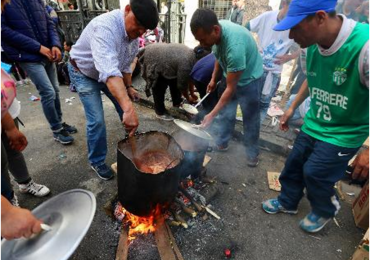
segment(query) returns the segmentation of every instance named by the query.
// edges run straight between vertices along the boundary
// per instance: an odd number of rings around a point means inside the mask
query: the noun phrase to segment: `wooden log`
[[[128,230],[126,227],[122,226],[122,228],[119,241],[116,253],[116,257],[115,260],[127,260],[128,256],[129,241],[128,238]]]
[[[178,247],[172,234],[171,230],[167,224],[163,221],[161,221],[157,228],[155,232],[155,238],[157,245],[158,250],[161,258],[161,260],[184,260]]]

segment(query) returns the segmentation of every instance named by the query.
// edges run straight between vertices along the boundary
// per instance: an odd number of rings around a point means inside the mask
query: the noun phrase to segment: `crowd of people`
[[[198,119],[202,128],[207,129],[217,121],[224,123],[215,139],[217,151],[227,151],[236,121],[236,112],[238,104],[242,110],[245,156],[248,166],[257,167],[259,163],[259,144],[260,126],[280,83],[283,64],[299,57],[304,80],[295,97],[290,100],[289,107],[280,119],[280,129],[286,131],[295,112],[299,110],[303,125],[280,177],[282,188],[280,196],[262,202],[262,209],[269,214],[281,213],[296,214],[305,188],[312,209],[298,225],[307,232],[318,232],[338,213],[339,205],[335,195],[334,184],[342,178],[351,158],[358,154],[353,164],[355,178],[368,179],[369,149],[358,152],[369,134],[369,44],[368,1],[344,0],[338,4],[336,0],[282,0],[280,10],[266,12],[242,25],[242,20],[245,4],[243,0],[234,1],[226,20],[219,20],[211,9],[198,8],[190,19],[191,31],[201,46],[191,49],[182,44],[158,43],[147,46],[139,51],[139,37],[149,30],[155,30],[159,21],[157,6],[153,0],[133,0],[122,10],[113,10],[95,18],[85,27],[77,42],[61,41],[52,16],[40,1],[2,0],[2,48],[8,59],[18,64],[31,80],[40,94],[43,111],[55,140],[64,145],[73,143],[77,128],[63,121],[59,94],[58,71],[60,80],[71,85],[78,94],[85,112],[88,161],[93,171],[104,181],[113,178],[112,169],[106,164],[107,138],[101,91],[111,100],[128,135],[133,137],[140,123],[133,102],[140,98],[138,91],[132,86],[133,65],[138,59],[146,84],[146,94],[154,96],[155,112],[159,120],[173,120],[165,107],[164,98],[168,86],[174,107],[180,107],[184,100],[191,104],[197,101],[196,90],[203,98],[208,92],[212,95],[204,102],[202,114]],[[2,184],[1,235],[8,239],[27,237],[40,231],[40,223],[29,211],[17,207],[14,191],[9,180],[9,172],[14,176],[20,191],[39,196],[46,196],[50,191],[46,186],[36,183],[29,175],[22,151],[27,145],[27,138],[17,129],[19,109],[10,107],[16,105],[14,81],[2,70]],[[257,33],[257,42],[252,33]]]

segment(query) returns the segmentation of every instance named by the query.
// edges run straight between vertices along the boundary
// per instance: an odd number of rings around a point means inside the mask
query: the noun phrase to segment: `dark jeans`
[[[231,139],[234,129],[236,121],[236,115],[237,105],[239,104],[241,108],[243,117],[244,144],[246,148],[246,153],[249,158],[256,158],[259,154],[259,149],[260,119],[260,102],[262,83],[262,78],[257,79],[245,86],[238,86],[236,93],[230,102],[224,107],[220,113],[220,121],[222,125],[219,130],[219,136],[217,137],[216,144],[220,146],[227,146],[230,139]],[[226,88],[226,84],[219,84],[219,92],[223,92],[222,88]]]
[[[62,113],[59,95],[59,85],[57,75],[56,64],[47,60],[40,62],[21,62],[20,65],[26,72],[37,89],[41,97],[41,101],[44,114],[46,118],[49,123],[51,130],[56,131],[62,129]]]
[[[177,87],[177,80],[175,79],[168,80],[161,76],[159,76],[156,85],[152,88],[152,92],[154,100],[154,105],[155,111],[157,115],[162,115],[167,113],[167,111],[165,107],[165,95],[168,85],[169,87],[172,100],[173,106],[178,106],[181,104],[182,100],[182,95],[180,91]]]
[[[335,194],[334,185],[338,181],[343,177],[349,161],[357,152],[360,148],[345,148],[333,145],[316,139],[301,131],[296,140],[292,151],[289,156],[279,179],[282,187],[281,193],[278,199],[282,206],[289,210],[296,210],[300,201],[303,196],[303,191],[305,187],[307,192],[307,197],[311,205],[313,213],[325,218],[330,218],[334,217],[340,208],[340,206]]]
[[[2,161],[1,176],[1,193],[9,200],[13,198],[13,189],[10,181],[9,172],[12,174],[15,180],[19,184],[23,184],[27,183],[31,180],[26,163],[25,159],[22,152],[15,150],[10,147],[9,140],[3,130],[2,132],[1,137],[1,145],[2,149],[1,151],[2,155],[1,157]],[[16,118],[14,121],[18,129],[18,121]]]

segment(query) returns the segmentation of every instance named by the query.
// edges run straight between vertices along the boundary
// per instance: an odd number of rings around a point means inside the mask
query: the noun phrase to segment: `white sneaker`
[[[50,192],[49,188],[44,185],[38,184],[32,180],[27,184],[19,184],[19,189],[21,193],[29,193],[37,197],[41,197],[45,196],[50,193]]]
[[[18,199],[16,195],[14,193],[13,197],[10,202],[11,202],[12,205],[16,207],[20,207]]]

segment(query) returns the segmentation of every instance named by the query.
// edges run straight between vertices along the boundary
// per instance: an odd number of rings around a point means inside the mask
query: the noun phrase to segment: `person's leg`
[[[1,194],[11,202],[14,196],[14,192],[10,181],[9,172],[9,168],[6,151],[4,146],[2,141],[1,143]]]
[[[22,152],[15,150],[10,147],[9,140],[4,132],[2,132],[1,138],[8,160],[9,170],[12,175],[19,186],[19,191],[22,193],[29,193],[35,196],[40,197],[45,196],[50,193],[49,188],[44,185],[36,183],[37,182],[33,181],[29,174],[26,162]],[[18,128],[18,121],[16,118],[14,121],[17,128]]]
[[[262,203],[262,207],[264,211],[270,214],[275,214],[281,212],[291,214],[297,214],[298,212],[297,208],[300,201],[303,196],[303,192],[305,185],[303,171],[304,165],[308,158],[312,152],[315,143],[315,139],[302,132],[301,132],[296,139],[293,148],[286,161],[285,166],[281,174],[279,179],[281,186],[281,193],[277,198],[269,199]]]
[[[238,87],[237,94],[237,98],[241,107],[243,115],[244,144],[246,148],[247,157],[249,166],[257,166],[258,162],[259,148],[260,120],[260,100],[262,84],[262,79],[257,79],[247,85],[242,87]]]
[[[312,152],[316,140],[303,132],[300,132],[295,141],[293,148],[286,161],[285,166],[281,174],[279,179],[282,189],[278,199],[281,205],[285,208],[291,210],[296,210],[300,201],[303,196],[303,191],[305,186],[304,177],[303,173],[305,164]]]
[[[48,72],[50,73],[50,68],[47,73],[45,66],[47,64],[43,62],[35,63],[29,63],[21,62],[20,65],[22,69],[24,69],[32,81],[35,85],[41,97],[41,101],[45,117],[48,121],[51,129],[54,132],[62,129],[61,112],[60,108],[59,93],[59,88],[57,94],[55,90],[56,89],[49,77]]]
[[[177,80],[175,79],[170,79],[172,80],[168,80],[168,83],[170,91],[172,102],[174,107],[179,107],[181,104],[183,100],[182,98],[182,94],[180,90],[178,89],[177,84]]]
[[[270,104],[271,100],[274,96],[279,86],[280,82],[281,76],[276,74],[272,74],[272,80],[270,92],[267,94],[261,94],[260,105],[260,123],[262,124],[266,117]],[[267,73],[265,71],[264,76],[263,82],[262,85],[265,82]]]
[[[106,128],[104,118],[104,114],[100,91],[104,88],[104,84],[93,80],[85,76],[78,71],[71,65],[69,63],[69,73],[71,81],[75,86],[84,108],[86,119],[86,126],[88,150],[88,157],[91,165],[96,166],[104,164],[105,162],[107,151]]]
[[[312,212],[317,215],[324,218],[333,218],[337,213],[340,208],[340,206],[335,194],[334,186],[344,175],[349,161],[357,152],[360,148],[344,148],[321,141],[317,140],[314,146],[313,152],[312,152],[304,166],[304,180],[306,184],[307,193],[307,197],[310,202],[312,208]]]
[[[60,92],[56,66],[55,63],[49,62],[50,61],[46,62],[45,69],[47,73],[49,79],[53,87],[55,94],[54,104],[56,112],[57,112],[60,122],[63,122],[62,117],[62,113],[60,100],[59,93]]]
[[[9,169],[13,176],[15,180],[18,184],[23,184],[27,183],[31,180],[25,160],[23,155],[22,152],[15,150],[10,147],[9,140],[4,132],[2,132],[1,137],[2,145],[4,148],[7,156],[8,166]],[[18,129],[18,123],[17,125],[16,123],[17,127]],[[16,119],[15,122],[17,122]]]
[[[167,80],[160,76],[158,77],[157,83],[152,89],[153,97],[154,101],[154,105],[155,111],[157,115],[162,115],[166,114],[167,111],[165,107],[165,93],[168,85],[167,84]]]
[[[215,139],[216,149],[220,151],[226,151],[228,148],[228,143],[232,137],[236,121],[236,113],[238,102],[235,94],[230,101],[219,113],[219,117],[217,121],[216,127],[218,134]],[[221,97],[226,88],[226,79],[227,78],[223,77],[217,89],[217,97]]]

